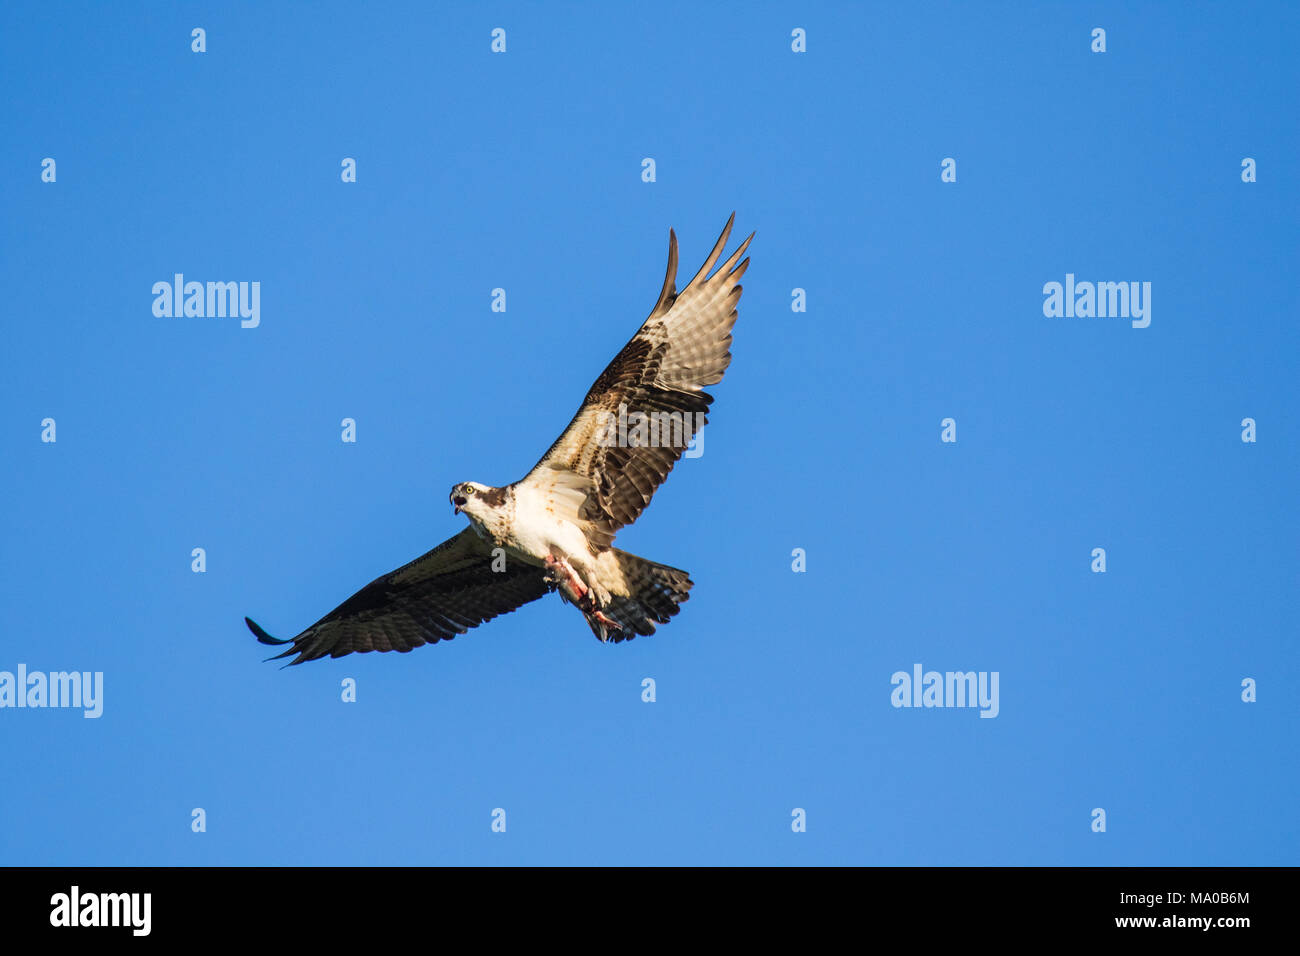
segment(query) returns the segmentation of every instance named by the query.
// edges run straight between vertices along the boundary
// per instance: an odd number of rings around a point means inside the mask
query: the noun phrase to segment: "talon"
[[[594,618],[600,623],[616,630],[622,630],[623,626],[619,623],[611,619],[605,615],[599,610],[595,610],[593,613]]]

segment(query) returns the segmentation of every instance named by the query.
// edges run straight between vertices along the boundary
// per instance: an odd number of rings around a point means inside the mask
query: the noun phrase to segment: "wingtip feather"
[[[691,285],[706,278],[717,262],[726,244],[734,224],[735,212],[733,211],[730,216],[709,256],[697,274],[691,279]]]
[[[244,619],[249,629],[257,638],[259,642],[268,645],[276,646],[291,643],[291,641],[274,638],[250,618],[246,616]]]
[[[676,295],[675,283],[678,265],[678,245],[674,230],[670,227],[670,242],[668,259],[665,277],[661,292],[655,305],[651,312],[652,316],[658,314],[669,306]]]

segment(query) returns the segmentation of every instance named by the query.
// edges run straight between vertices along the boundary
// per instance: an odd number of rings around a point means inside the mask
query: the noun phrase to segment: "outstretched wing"
[[[553,587],[545,580],[543,569],[515,561],[508,562],[502,571],[492,571],[492,553],[471,527],[401,568],[376,579],[316,623],[291,640],[277,640],[250,619],[244,620],[262,644],[293,645],[271,660],[298,654],[292,665],[327,656],[338,657],[354,652],[391,651],[408,652],[416,647],[454,637],[490,619],[543,596]]]
[[[701,269],[679,293],[675,288],[678,253],[675,233],[671,231],[667,271],[659,298],[649,317],[593,384],[573,420],[533,470],[520,483],[547,492],[553,500],[582,496],[575,515],[586,522],[597,542],[607,546],[615,530],[636,520],[702,425],[713,398],[702,388],[720,381],[730,361],[731,333],[749,259],[741,260],[753,234],[710,276],[727,242],[734,219],[734,212]]]

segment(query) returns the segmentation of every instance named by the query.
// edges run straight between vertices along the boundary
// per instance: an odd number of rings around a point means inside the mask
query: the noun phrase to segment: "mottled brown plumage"
[[[752,232],[714,275],[707,275],[721,256],[735,219],[733,213],[703,266],[680,293],[675,288],[678,254],[675,233],[671,229],[668,266],[660,296],[648,319],[594,382],[572,422],[523,481],[546,482],[551,471],[561,470],[588,478],[595,485],[580,514],[600,532],[610,535],[639,517],[695,435],[714,398],[703,388],[720,381],[730,361],[731,330],[738,316],[737,307],[743,288],[739,283],[750,261],[741,259],[753,237]],[[607,415],[617,415],[621,405],[634,412],[680,414],[685,425],[684,441],[645,447],[606,446],[598,439]]]

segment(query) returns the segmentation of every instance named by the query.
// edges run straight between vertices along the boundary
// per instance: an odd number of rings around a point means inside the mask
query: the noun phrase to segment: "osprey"
[[[670,231],[667,271],[659,297],[648,318],[592,385],[575,417],[534,468],[523,478],[502,488],[466,481],[451,488],[450,504],[469,519],[469,527],[414,561],[370,583],[292,640],[275,639],[248,617],[244,620],[262,644],[292,646],[271,660],[297,655],[291,664],[355,652],[400,651],[447,639],[553,591],[580,610],[594,634],[604,643],[655,633],[655,623],[668,623],[694,584],[686,572],[613,548],[616,531],[636,520],[703,424],[713,397],[702,389],[720,381],[731,359],[729,349],[748,258],[741,260],[753,234],[713,273],[734,223],[734,212],[702,267],[681,292],[676,289],[678,254],[675,232]]]

